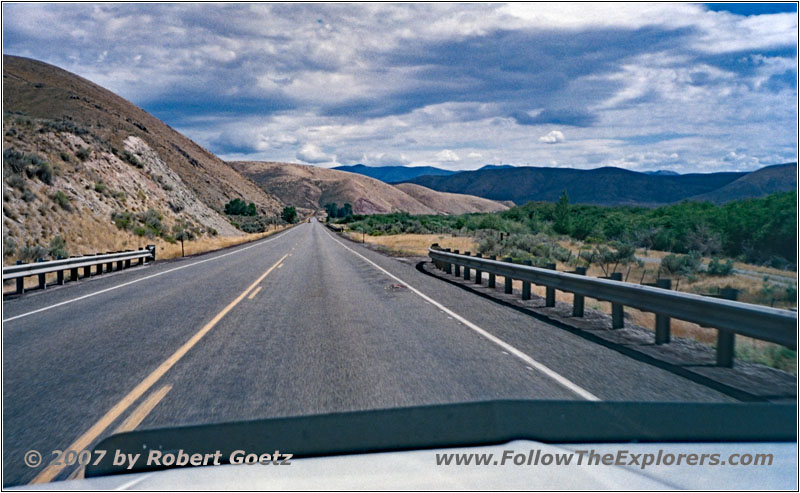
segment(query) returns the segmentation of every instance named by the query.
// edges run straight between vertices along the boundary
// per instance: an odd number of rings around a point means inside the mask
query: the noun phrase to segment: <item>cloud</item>
[[[783,8],[732,7],[679,3],[599,4],[79,4],[8,3],[3,5],[3,52],[46,61],[78,74],[125,97],[224,158],[302,161],[315,164],[346,163],[433,165],[444,163],[451,169],[468,169],[482,161],[543,166],[553,161],[581,168],[609,165],[674,167],[683,171],[723,169],[794,160],[797,152],[797,13]],[[560,142],[547,134],[552,128],[569,129],[569,145],[530,146],[539,136]],[[729,157],[733,141],[737,159]]]
[[[546,144],[555,144],[559,143],[564,142],[565,138],[562,132],[557,130],[554,130],[539,138],[539,141]]]
[[[441,162],[456,162],[460,160],[459,156],[454,151],[447,149],[441,151],[436,154],[436,161]]]
[[[312,164],[331,163],[335,161],[337,157],[325,153],[317,146],[315,144],[307,143],[301,149],[297,151],[296,156],[299,160]]]

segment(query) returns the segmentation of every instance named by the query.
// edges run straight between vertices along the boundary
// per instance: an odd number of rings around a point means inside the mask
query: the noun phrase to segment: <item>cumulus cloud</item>
[[[444,149],[436,154],[436,161],[441,162],[456,162],[460,160],[458,154],[453,151],[448,149]]]
[[[792,6],[762,10],[741,3],[736,6],[670,3],[621,4],[78,4],[9,3],[3,6],[3,53],[33,57],[75,72],[127,98],[226,159],[300,160],[315,164],[364,162],[371,165],[448,163],[451,169],[473,168],[481,159],[521,165],[543,165],[554,161],[582,168],[606,165],[672,167],[683,170],[713,170],[794,160],[797,152],[797,18]],[[570,144],[530,147],[532,138],[548,144],[564,142],[551,128],[568,129]],[[728,155],[736,142],[736,159]]]
[[[325,153],[315,144],[307,143],[298,150],[296,154],[297,159],[312,164],[330,163],[335,161],[336,157]]]
[[[539,141],[546,144],[554,144],[564,142],[565,138],[562,132],[557,130],[554,130],[541,137],[540,136]]]

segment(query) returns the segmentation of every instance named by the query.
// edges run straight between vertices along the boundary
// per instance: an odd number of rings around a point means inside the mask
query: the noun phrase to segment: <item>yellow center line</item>
[[[260,286],[252,292],[248,297],[248,299],[252,300],[258,293],[263,288]],[[277,267],[280,268],[280,265]]]
[[[232,309],[274,269],[279,264],[289,255],[285,254],[254,282],[196,333],[182,346],[143,380],[88,430],[65,449],[80,451],[88,448],[91,443],[140,397],[148,390],[193,347]],[[63,461],[57,465],[55,459],[28,484],[37,484],[51,481],[64,469],[65,465]]]
[[[160,388],[145,399],[125,420],[115,431],[114,433],[119,433],[133,431],[152,411],[172,388],[172,385],[167,384]]]
[[[114,433],[119,433],[133,431],[150,413],[166,395],[171,390],[172,386],[168,384],[153,393],[138,406],[115,431]],[[69,480],[80,479],[84,479],[85,475],[85,466],[81,465],[72,472],[67,479]]]

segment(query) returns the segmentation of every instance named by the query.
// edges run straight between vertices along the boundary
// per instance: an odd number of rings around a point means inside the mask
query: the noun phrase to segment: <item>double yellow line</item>
[[[290,254],[287,253],[274,264],[236,298],[198,331],[193,336],[143,380],[115,405],[88,430],[65,449],[79,451],[87,449],[109,426],[146,392],[213,328],[222,318],[240,302],[271,272]],[[66,466],[62,460],[59,464],[54,464],[53,461],[35,477],[29,484],[45,483],[53,480]]]

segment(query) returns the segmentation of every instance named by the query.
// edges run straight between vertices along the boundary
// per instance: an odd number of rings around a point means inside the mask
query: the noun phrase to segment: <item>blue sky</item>
[[[432,165],[450,169],[473,169],[488,163],[586,168],[611,165],[637,170],[669,169],[681,172],[751,169],[797,159],[797,12],[794,4],[352,4],[4,4],[3,9],[3,53],[32,57],[77,73],[123,96],[226,159],[278,160],[327,166],[361,163],[372,165]]]

